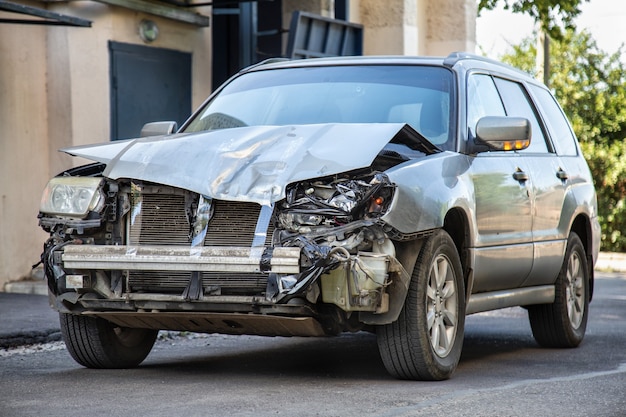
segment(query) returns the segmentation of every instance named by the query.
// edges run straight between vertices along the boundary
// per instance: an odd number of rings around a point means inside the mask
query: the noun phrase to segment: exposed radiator
[[[185,211],[190,194],[181,190],[165,187],[158,187],[158,192],[145,192],[141,194],[141,208],[133,215],[129,227],[129,243],[135,245],[190,246],[189,236],[190,228],[187,215]],[[214,212],[209,224],[203,246],[222,246],[251,247],[261,207],[256,203],[213,200]],[[224,273],[204,272],[201,277],[205,293],[217,292],[224,294],[247,294],[265,291],[268,275],[261,273],[246,273],[228,272]],[[181,293],[189,282],[190,274],[185,272],[131,271],[129,275],[129,288],[135,292]],[[270,224],[264,246],[270,246],[273,228]]]
[[[141,214],[137,216],[130,227],[130,243],[142,245],[177,245],[186,246],[190,245],[189,238],[190,228],[185,211],[185,195],[161,194],[142,194]],[[214,200],[214,214],[210,221],[204,246],[230,246],[251,247],[254,234],[261,207],[255,203]],[[266,247],[270,245],[273,228],[270,224],[265,243]]]

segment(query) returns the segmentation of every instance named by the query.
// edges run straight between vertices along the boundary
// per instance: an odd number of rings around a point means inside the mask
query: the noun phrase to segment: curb
[[[0,349],[5,349],[28,345],[55,342],[62,340],[60,329],[56,329],[48,329],[41,331],[33,331],[8,334],[0,334]]]
[[[11,281],[7,282],[4,286],[4,292],[9,293],[21,294],[48,295],[48,289],[43,267],[38,267],[31,270],[29,277],[21,280]]]
[[[46,282],[42,281],[28,280],[22,281],[15,281],[5,284],[4,292],[8,293],[25,294],[44,295],[48,295],[48,290]]]
[[[604,252],[600,252],[595,267],[595,271],[608,272],[626,272],[626,253]]]

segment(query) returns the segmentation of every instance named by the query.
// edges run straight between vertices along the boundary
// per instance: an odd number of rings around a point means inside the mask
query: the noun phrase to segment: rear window
[[[573,156],[578,155],[577,141],[575,136],[566,117],[555,99],[549,91],[538,86],[532,85],[531,88],[537,99],[546,119],[545,121],[558,154],[561,155]]]

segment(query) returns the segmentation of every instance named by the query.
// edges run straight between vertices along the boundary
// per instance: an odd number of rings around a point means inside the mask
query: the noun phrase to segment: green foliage
[[[562,35],[561,26],[567,29],[574,29],[574,18],[579,15],[581,11],[579,7],[581,3],[590,0],[503,0],[505,10],[511,10],[515,13],[520,13],[527,14],[540,24],[544,32],[549,34],[554,39],[561,39]],[[482,10],[493,10],[501,0],[480,0],[478,7],[479,15]]]
[[[567,115],[580,142],[594,178],[598,194],[599,215],[602,228],[602,250],[626,252],[626,66],[620,59],[623,47],[611,56],[600,50],[589,34],[585,32],[577,34],[570,30],[566,32],[560,41],[551,40],[550,49],[550,86]],[[533,40],[527,38],[519,45],[513,47],[512,53],[505,55],[502,60],[523,70],[534,73],[536,51]]]
[[[596,179],[596,184],[598,195],[599,214],[602,230],[602,249],[607,251],[626,252],[626,148],[623,142],[615,142],[608,144],[593,142],[581,142],[583,151],[587,157],[590,167]]]

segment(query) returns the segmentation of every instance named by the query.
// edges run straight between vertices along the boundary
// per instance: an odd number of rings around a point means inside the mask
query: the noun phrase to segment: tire
[[[125,328],[119,327],[104,319],[70,314],[60,313],[60,321],[62,336],[68,350],[73,359],[78,363],[89,368],[105,369],[120,368],[129,368],[136,367],[147,357],[155,342],[158,330]]]
[[[465,315],[465,294],[461,263],[456,247],[447,232],[439,230],[424,243],[417,260],[412,276],[404,306],[398,318],[394,323],[377,327],[377,338],[380,354],[385,367],[390,374],[399,379],[422,380],[443,380],[451,377],[459,361],[463,343]]]
[[[534,338],[542,347],[561,348],[572,348],[578,346],[582,341],[586,331],[589,303],[589,271],[584,246],[576,233],[572,232],[568,239],[564,261],[555,284],[555,301],[551,304],[534,305],[528,307],[529,320]]]

